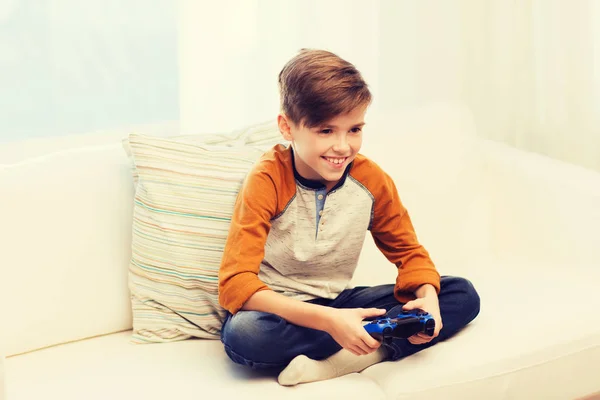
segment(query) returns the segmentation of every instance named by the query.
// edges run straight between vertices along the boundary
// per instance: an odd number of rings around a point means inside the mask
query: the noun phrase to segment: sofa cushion
[[[130,344],[130,331],[59,346],[6,359],[6,368],[9,400],[43,398],[80,399],[135,398],[154,399],[216,396],[220,398],[269,399],[329,399],[345,398],[438,400],[443,399],[574,399],[600,390],[597,367],[600,360],[600,320],[595,317],[600,304],[598,296],[572,307],[577,294],[594,290],[600,271],[576,270],[566,274],[557,266],[525,264],[508,260],[473,260],[464,272],[473,282],[482,298],[482,313],[468,326],[452,338],[405,359],[377,364],[361,372],[326,381],[299,385],[291,388],[278,386],[274,375],[254,372],[228,360],[220,341],[195,339],[152,346]]]
[[[139,399],[152,400],[177,399],[224,399],[265,400],[272,399],[323,400],[359,398],[373,400],[382,400],[386,397],[372,380],[358,374],[348,375],[339,379],[298,386],[293,388],[280,386],[273,375],[255,372],[231,362],[226,355],[220,342],[213,340],[194,339],[157,345],[138,345],[130,343],[131,332],[124,332],[51,348],[11,358],[6,361],[8,389],[7,399],[14,400],[49,399],[74,400]]]
[[[361,373],[376,381],[390,399],[402,400],[418,398],[422,400],[453,399],[573,399],[599,391],[598,368],[600,364],[600,319],[596,317],[600,304],[600,296],[585,296],[595,292],[600,276],[600,270],[591,266],[567,267],[557,264],[542,264],[516,259],[507,254],[504,259],[466,259],[460,271],[454,272],[471,280],[481,296],[481,314],[461,332],[449,339],[396,363],[380,363]]]
[[[133,175],[136,182],[132,238],[132,252],[129,283],[133,314],[133,340],[140,342],[163,342],[187,339],[191,337],[218,339],[225,312],[218,304],[218,271],[238,190],[248,171],[266,149],[282,140],[276,125],[272,124],[227,135],[197,136],[183,136],[172,138],[162,138],[132,134],[125,145],[134,165]],[[210,144],[202,144],[204,139]]]

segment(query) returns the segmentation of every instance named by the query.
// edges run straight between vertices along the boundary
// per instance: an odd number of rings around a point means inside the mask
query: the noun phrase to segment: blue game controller
[[[419,309],[413,310],[402,310],[395,316],[386,315],[385,317],[368,322],[364,327],[371,336],[380,341],[387,340],[394,338],[408,338],[418,333],[423,333],[429,336],[433,335],[435,328],[435,319],[428,313]]]

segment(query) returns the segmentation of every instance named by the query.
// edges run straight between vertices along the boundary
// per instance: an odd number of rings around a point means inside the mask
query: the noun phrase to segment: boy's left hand
[[[439,335],[439,333],[443,326],[439,306],[437,294],[433,293],[429,293],[424,297],[418,298],[414,300],[407,302],[403,307],[404,310],[420,309],[429,313],[435,319],[435,329],[433,335],[429,336],[423,333],[416,334],[408,338],[409,343],[417,345],[424,344],[429,342]]]

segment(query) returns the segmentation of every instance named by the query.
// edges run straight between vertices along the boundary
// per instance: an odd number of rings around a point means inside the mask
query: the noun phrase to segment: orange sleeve
[[[415,298],[414,291],[423,284],[432,284],[439,295],[440,288],[440,276],[426,249],[419,242],[408,212],[402,204],[394,182],[390,176],[373,163],[371,167],[372,171],[369,175],[377,180],[377,186],[373,185],[375,199],[371,232],[377,246],[388,259],[397,266],[398,270],[394,294],[399,301],[405,303]]]
[[[260,265],[264,257],[264,248],[270,228],[270,222],[277,209],[277,197],[274,183],[270,175],[262,168],[258,167],[251,171],[246,178],[241,188],[236,201],[232,217],[231,224],[222,259],[219,272],[219,302],[221,306],[233,314],[240,310],[244,303],[255,293],[261,290],[270,289],[258,277]]]

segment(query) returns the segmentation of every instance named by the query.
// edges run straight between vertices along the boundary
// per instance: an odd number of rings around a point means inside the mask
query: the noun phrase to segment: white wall
[[[600,171],[600,20],[600,2],[589,0],[570,2],[558,0],[522,0],[515,2],[503,0],[441,0],[321,1],[291,0],[283,1],[255,0],[214,2],[189,0],[179,2],[181,102],[181,124],[184,132],[220,131],[275,117],[278,110],[276,78],[283,65],[302,47],[318,47],[330,50],[354,63],[372,87],[375,97],[372,110],[387,112],[434,103],[469,106],[474,115],[479,135]]]
[[[179,41],[181,125],[183,133],[192,133],[231,130],[243,125],[276,117],[279,107],[277,76],[283,65],[303,47],[326,48],[355,63],[371,86],[376,90],[378,82],[378,10],[377,3],[354,0],[253,1],[226,0],[217,2],[182,0],[179,4]]]
[[[277,75],[283,66],[301,47],[323,48],[336,52],[359,67],[375,95],[372,112],[388,112],[436,103],[467,107],[473,112],[479,135],[600,171],[600,1],[528,0],[220,0],[131,0],[125,1],[23,0],[0,2],[0,143],[23,141],[27,139],[107,131],[180,119],[183,133],[226,131],[275,117],[278,110]],[[389,129],[396,129],[392,120]]]
[[[277,75],[286,62],[302,47],[323,48],[334,52],[356,65],[370,86],[374,96],[373,111],[388,111],[404,107],[414,107],[433,102],[465,103],[466,99],[464,91],[465,71],[464,15],[466,10],[456,6],[457,1],[395,1],[300,0],[274,1],[262,0],[209,2],[192,0],[183,0],[179,3],[181,88],[180,95],[182,129],[187,133],[231,129],[253,122],[275,117],[279,109]]]

